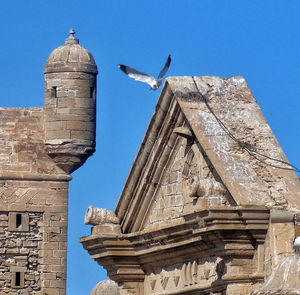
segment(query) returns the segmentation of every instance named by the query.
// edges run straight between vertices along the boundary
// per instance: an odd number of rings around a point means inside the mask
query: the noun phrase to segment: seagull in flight
[[[131,78],[135,80],[143,82],[148,84],[151,86],[150,90],[157,90],[160,86],[162,82],[164,76],[168,70],[171,62],[171,55],[169,55],[164,66],[160,72],[157,78],[155,78],[152,76],[134,69],[128,66],[121,64],[117,66],[126,74]]]

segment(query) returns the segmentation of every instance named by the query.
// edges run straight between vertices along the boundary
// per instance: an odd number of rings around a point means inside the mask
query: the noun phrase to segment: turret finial
[[[79,44],[79,39],[78,39],[73,35],[76,33],[74,29],[72,27],[69,32],[70,36],[66,39],[65,44]]]

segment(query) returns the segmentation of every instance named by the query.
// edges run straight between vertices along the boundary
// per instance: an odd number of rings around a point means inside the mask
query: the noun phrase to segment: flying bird
[[[160,86],[162,82],[164,76],[168,70],[171,62],[171,55],[169,55],[164,66],[160,72],[157,78],[157,79],[152,76],[134,69],[128,66],[121,64],[117,66],[126,74],[131,78],[135,80],[143,82],[148,84],[151,86],[150,90],[157,90]]]

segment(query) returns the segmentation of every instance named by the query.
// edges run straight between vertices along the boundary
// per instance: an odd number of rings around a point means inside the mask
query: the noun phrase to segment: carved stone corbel
[[[226,193],[226,190],[224,186],[220,183],[211,178],[200,179],[199,177],[194,175],[194,176],[184,182],[183,183],[183,191],[185,196],[189,198],[210,197],[208,196],[215,195],[222,195]]]

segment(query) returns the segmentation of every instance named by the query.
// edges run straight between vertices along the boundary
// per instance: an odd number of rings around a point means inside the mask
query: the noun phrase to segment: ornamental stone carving
[[[185,160],[182,171],[182,178],[181,187],[182,193],[184,197],[186,207],[184,212],[187,212],[196,205],[203,208],[210,205],[213,206],[225,206],[228,202],[226,195],[228,193],[226,188],[219,179],[218,175],[214,175],[214,171],[209,162],[205,157],[205,155],[202,151],[200,146],[194,143],[190,148],[186,155]]]
[[[85,224],[94,225],[92,229],[92,233],[96,233],[100,230],[101,231],[106,230],[104,231],[120,232],[119,218],[115,215],[115,213],[109,210],[102,208],[98,208],[93,206],[89,206],[86,212],[84,222]]]
[[[292,247],[293,242],[297,248],[300,232],[300,183],[294,172],[269,164],[273,157],[285,162],[285,157],[261,112],[244,79],[240,77],[225,79],[214,77],[172,77],[167,79],[146,132],[123,189],[115,210],[122,227],[122,233],[113,232],[109,226],[118,224],[110,223],[95,225],[90,236],[82,237],[81,242],[92,258],[106,269],[109,277],[118,283],[121,295],[174,295],[185,294],[236,295],[299,294],[299,256]],[[237,142],[254,144],[262,154],[253,154]],[[100,227],[108,226],[106,232]],[[264,159],[263,154],[269,157]]]
[[[197,260],[187,262],[180,265],[175,265],[154,270],[154,271],[145,277],[145,294],[170,294],[173,292],[180,294],[177,292],[184,292],[191,291],[196,289],[204,292],[210,288],[210,285],[218,280],[222,277],[220,270],[220,265],[223,265],[222,272],[224,271],[224,261],[219,257],[212,257],[208,258],[204,258]]]

